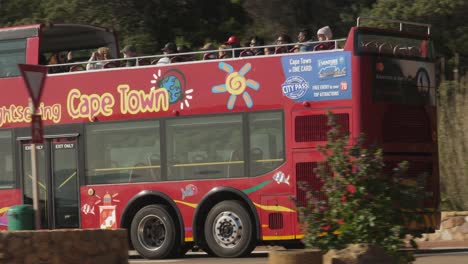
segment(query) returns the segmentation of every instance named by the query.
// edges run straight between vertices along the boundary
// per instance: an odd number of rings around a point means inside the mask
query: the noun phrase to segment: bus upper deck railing
[[[334,42],[334,48],[329,50],[311,51],[306,51],[309,52],[336,51],[341,50],[346,40],[344,37],[342,39],[338,39],[326,41],[318,41],[302,43],[290,43],[286,44],[255,46],[249,47],[231,48],[220,50],[211,50],[191,52],[167,54],[151,55],[139,56],[128,58],[122,58],[94,61],[84,61],[60,64],[46,65],[48,68],[53,69],[67,68],[68,70],[49,71],[52,73],[60,73],[76,71],[82,71],[86,70],[86,65],[99,63],[103,64],[103,68],[118,68],[125,67],[125,63],[129,61],[134,62],[134,66],[158,65],[157,63],[159,59],[166,57],[170,58],[171,63],[177,63],[199,61],[206,60],[202,57],[206,54],[217,54],[221,51],[226,52],[227,56],[221,58],[217,56],[216,59],[210,59],[213,60],[227,60],[245,58],[251,57],[256,55],[248,55],[242,54],[243,51],[269,48],[275,50],[285,47],[288,51],[267,55],[260,55],[263,56],[269,56],[289,54],[295,54],[290,50],[298,49],[299,46],[305,44],[314,46],[323,43]],[[89,69],[92,70],[100,70],[98,69]],[[201,57],[198,60],[197,57]]]
[[[404,25],[408,25],[420,27],[423,27],[427,29],[427,35],[430,35],[431,29],[431,25],[429,24],[412,22],[399,20],[387,19],[371,17],[358,17],[356,26],[358,27],[362,26],[361,23],[361,21],[366,20],[372,20],[380,22],[391,23],[395,23],[399,24],[399,31],[403,31],[404,29]]]

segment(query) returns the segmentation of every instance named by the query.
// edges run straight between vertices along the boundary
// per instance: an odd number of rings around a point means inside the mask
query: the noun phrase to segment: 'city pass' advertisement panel
[[[350,58],[351,58],[350,52],[326,52],[328,53],[310,54],[305,54],[293,56],[288,56],[282,57],[282,64],[284,73],[286,77],[286,81],[282,85],[282,89],[283,95],[297,102],[310,101],[323,101],[334,100],[351,99],[352,95]]]

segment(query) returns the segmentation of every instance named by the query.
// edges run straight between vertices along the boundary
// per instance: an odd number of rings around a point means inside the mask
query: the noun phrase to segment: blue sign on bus
[[[283,95],[297,102],[310,101],[319,101],[332,100],[351,99],[352,96],[350,56],[350,52],[326,52],[328,53],[306,54],[286,56],[282,58],[282,63],[284,72],[286,79],[282,86],[282,91]]]

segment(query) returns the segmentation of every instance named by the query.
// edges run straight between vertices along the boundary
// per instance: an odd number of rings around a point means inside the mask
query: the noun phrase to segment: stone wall
[[[66,263],[70,264],[113,263],[117,264],[124,263],[128,263],[128,243],[126,230],[122,229],[109,230],[93,229],[70,229],[66,230],[50,230],[28,231],[0,231],[0,263],[48,264],[57,264]]]
[[[440,229],[433,233],[428,234],[424,234],[422,240],[429,241],[446,241],[453,240],[457,241],[468,240],[468,211],[458,211],[454,212],[441,212],[441,224]]]

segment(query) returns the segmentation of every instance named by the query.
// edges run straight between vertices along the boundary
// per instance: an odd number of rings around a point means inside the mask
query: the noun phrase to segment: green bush
[[[353,145],[347,146],[348,136],[342,134],[339,127],[333,122],[333,116],[329,113],[329,124],[331,128],[328,134],[327,145],[319,147],[319,151],[324,155],[325,160],[320,163],[315,173],[324,184],[318,192],[311,187],[304,184],[300,186],[306,193],[306,204],[297,204],[301,223],[304,229],[305,235],[303,241],[307,247],[315,247],[326,251],[332,249],[344,249],[348,244],[365,243],[381,246],[390,254],[399,255],[403,263],[411,260],[411,256],[399,251],[404,245],[402,238],[407,232],[403,226],[405,219],[416,217],[417,214],[407,213],[422,205],[423,190],[408,184],[401,180],[405,174],[408,166],[408,162],[403,162],[393,169],[392,176],[385,175],[384,170],[383,151],[378,148],[363,148],[364,136],[359,137]],[[411,238],[410,242],[413,247],[417,246]]]

